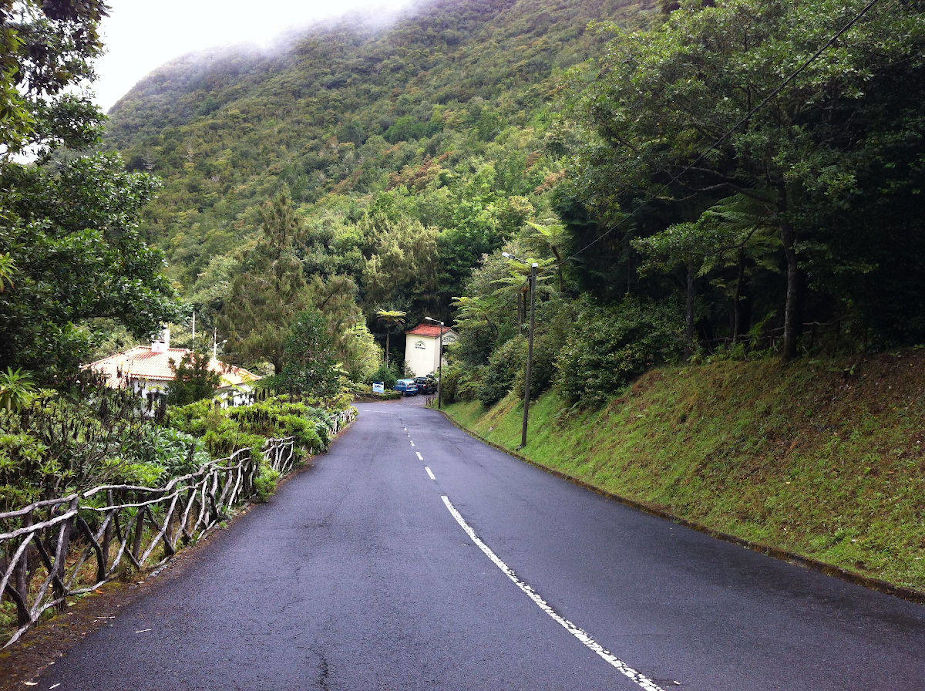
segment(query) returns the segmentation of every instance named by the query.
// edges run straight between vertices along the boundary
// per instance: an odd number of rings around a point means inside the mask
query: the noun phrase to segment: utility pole
[[[535,290],[538,264],[533,262],[531,265],[529,283],[530,305],[530,317],[528,341],[528,353],[524,389],[523,415],[521,449],[525,447],[527,443],[528,431],[528,424],[530,397],[530,385],[532,364],[535,322],[534,317]]]
[[[529,311],[528,356],[526,366],[524,390],[522,433],[521,445],[517,448],[522,449],[527,445],[530,395],[530,384],[532,365],[535,320],[534,315],[535,297],[538,263],[531,261],[528,286],[529,290]],[[503,252],[501,256],[525,264],[529,263],[511,253]]]
[[[195,310],[192,313],[192,337],[193,349],[195,349],[196,326],[196,315]]]
[[[438,387],[437,396],[438,394],[437,408],[441,410],[442,404],[442,370],[443,350],[442,350],[444,327],[444,322],[433,319],[429,317],[425,317],[425,320],[435,323],[439,325],[438,367]]]

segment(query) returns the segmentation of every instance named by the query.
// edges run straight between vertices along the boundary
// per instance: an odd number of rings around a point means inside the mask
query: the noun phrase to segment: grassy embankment
[[[604,408],[594,411],[567,411],[554,393],[545,394],[531,408],[531,437],[522,454],[533,461],[620,496],[655,507],[713,530],[798,554],[869,577],[925,592],[925,350],[917,349],[862,360],[802,361],[786,366],[776,361],[714,363],[709,365],[661,368],[645,375]],[[492,442],[512,450],[519,444],[522,406],[510,397],[488,411],[477,402],[452,404],[447,411],[459,423]]]

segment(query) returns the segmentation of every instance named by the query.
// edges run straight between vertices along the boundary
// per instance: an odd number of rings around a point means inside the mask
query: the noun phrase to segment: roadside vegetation
[[[545,393],[532,407],[528,446],[519,452],[535,462],[612,493],[662,510],[717,531],[796,553],[866,576],[925,592],[925,543],[922,528],[925,498],[925,350],[914,349],[868,357],[845,357],[784,365],[772,360],[741,362],[723,360],[707,364],[662,367],[649,371],[600,408],[572,408],[555,392]],[[451,404],[447,409],[452,418],[479,435],[512,451],[520,444],[522,406],[514,394],[487,410],[477,401]]]

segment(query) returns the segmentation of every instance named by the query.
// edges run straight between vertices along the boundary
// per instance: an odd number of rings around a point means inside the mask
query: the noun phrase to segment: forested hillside
[[[606,37],[587,30],[589,21],[614,18],[629,25],[646,20],[648,6],[626,0],[476,0],[465,2],[443,0],[425,3],[388,29],[357,30],[353,21],[321,27],[280,46],[273,55],[229,49],[179,59],[144,80],[114,107],[106,142],[122,151],[130,168],[151,170],[165,182],[157,203],[150,210],[145,227],[151,240],[166,249],[172,274],[202,311],[221,307],[223,285],[234,272],[243,247],[257,234],[259,205],[283,190],[309,225],[303,248],[307,274],[349,274],[359,283],[368,309],[386,306],[448,314],[449,298],[459,294],[469,269],[537,214],[547,214],[544,191],[560,175],[562,150],[549,145],[555,93],[564,70],[600,50]],[[440,269],[430,260],[439,248]]]

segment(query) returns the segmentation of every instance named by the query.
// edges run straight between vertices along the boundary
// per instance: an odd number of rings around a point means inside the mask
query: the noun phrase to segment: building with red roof
[[[131,388],[142,396],[157,393],[164,393],[168,385],[175,378],[174,371],[184,356],[191,352],[188,348],[171,348],[169,330],[165,330],[150,346],[136,346],[130,349],[96,361],[84,366],[103,377],[105,384],[112,388]],[[212,356],[208,369],[220,375],[221,389],[227,392],[240,391],[250,391],[250,385],[260,378],[243,368],[224,363]]]
[[[457,334],[449,327],[423,323],[405,332],[406,338],[405,361],[415,376],[424,376],[436,372],[439,367],[440,336],[442,331],[442,340],[444,348],[457,340]]]

